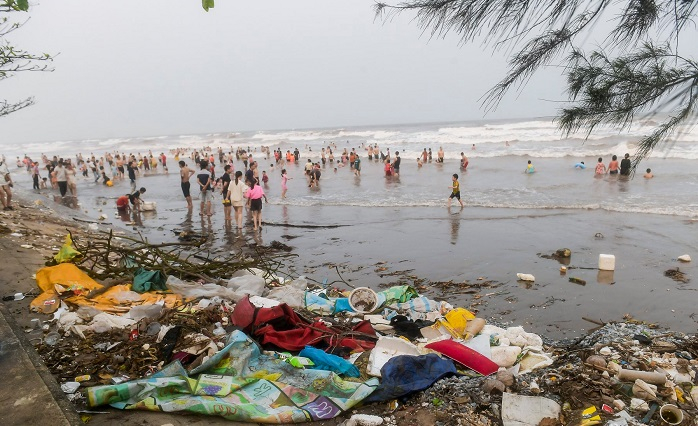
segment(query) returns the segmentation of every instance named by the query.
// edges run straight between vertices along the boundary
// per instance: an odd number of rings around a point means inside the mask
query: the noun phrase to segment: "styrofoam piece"
[[[678,260],[684,262],[691,262],[691,258],[690,255],[686,254],[678,257]]]
[[[355,414],[343,424],[346,426],[378,426],[382,425],[384,421],[382,417],[373,415],[365,414]]]
[[[380,337],[370,354],[367,366],[367,374],[377,377],[381,377],[380,371],[383,365],[392,358],[399,355],[410,355],[417,356],[421,355],[419,349],[411,343],[401,338],[387,336],[385,337]]]
[[[517,395],[504,392],[502,400],[502,420],[503,426],[529,426],[538,425],[545,418],[559,418],[561,410],[560,405],[556,402],[547,398],[531,396]]]
[[[552,365],[553,361],[547,354],[540,352],[532,351],[528,351],[522,358],[519,363],[520,367],[519,374],[525,374],[530,372],[536,369],[546,367]]]
[[[516,362],[518,356],[521,352],[521,347],[515,346],[495,346],[491,348],[491,358],[498,366],[507,368],[513,366]]]
[[[521,273],[517,273],[517,278],[520,280],[532,282],[535,281],[535,277],[531,274]]]
[[[144,211],[154,211],[157,209],[157,205],[156,202],[152,201],[143,201],[145,202],[141,202],[141,210]]]
[[[611,271],[615,270],[615,257],[614,255],[606,254],[600,254],[599,257],[599,264],[598,269],[603,270]]]

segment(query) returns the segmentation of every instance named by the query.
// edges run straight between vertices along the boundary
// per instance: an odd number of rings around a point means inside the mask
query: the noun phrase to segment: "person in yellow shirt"
[[[450,208],[452,199],[455,198],[460,202],[461,208],[465,206],[464,205],[460,197],[460,187],[458,179],[458,174],[453,174],[452,177],[452,186],[449,186],[449,189],[452,189],[452,192],[448,200],[448,207]]]

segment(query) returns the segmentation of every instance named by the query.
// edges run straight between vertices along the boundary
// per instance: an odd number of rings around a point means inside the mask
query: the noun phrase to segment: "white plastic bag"
[[[212,298],[216,296],[226,299],[236,301],[242,297],[233,290],[223,286],[211,283],[205,284],[201,284],[183,281],[175,277],[170,275],[167,280],[166,284],[171,291],[187,298],[200,298],[198,297]]]
[[[267,296],[267,298],[280,301],[279,302],[285,303],[294,308],[305,308],[305,294],[307,287],[307,281],[304,276],[302,276],[278,288],[271,290]]]
[[[263,296],[265,288],[265,279],[256,275],[242,275],[240,276],[234,277],[229,280],[227,286],[238,294],[248,294],[252,296]]]

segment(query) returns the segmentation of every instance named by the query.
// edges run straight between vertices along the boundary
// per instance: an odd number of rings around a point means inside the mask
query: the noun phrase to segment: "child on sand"
[[[450,208],[452,198],[456,198],[459,202],[462,208],[463,207],[465,206],[460,198],[460,187],[458,179],[458,174],[453,174],[452,177],[452,185],[448,187],[450,188],[448,189],[452,189],[452,192],[448,199],[448,207]]]

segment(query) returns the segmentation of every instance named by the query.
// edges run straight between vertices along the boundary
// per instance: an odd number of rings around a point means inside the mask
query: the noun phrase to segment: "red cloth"
[[[256,308],[246,296],[238,302],[231,316],[232,323],[242,328],[244,332],[258,338],[262,345],[272,345],[290,351],[300,351],[307,345],[318,347],[346,347],[355,352],[359,352],[371,349],[375,346],[375,340],[365,336],[349,335],[342,330],[332,327],[328,327],[321,321],[309,323],[297,315],[295,311],[285,303],[272,308]],[[369,321],[362,321],[353,327],[352,331],[362,333],[377,339],[375,332]]]

